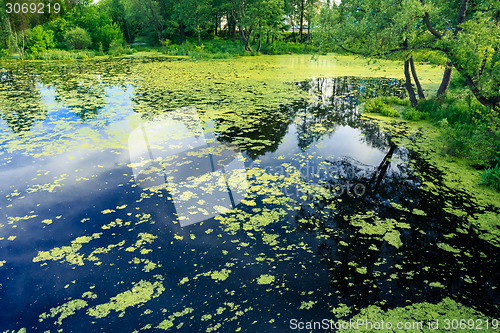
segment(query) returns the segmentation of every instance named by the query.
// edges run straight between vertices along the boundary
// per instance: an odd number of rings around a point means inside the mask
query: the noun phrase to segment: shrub
[[[87,49],[92,43],[90,36],[87,31],[81,28],[77,27],[76,27],[66,32],[65,37],[66,44],[69,49]]]
[[[28,35],[28,40],[27,47],[32,54],[37,54],[44,51],[55,47],[54,38],[54,34],[52,30],[46,30],[45,32],[42,26],[35,26]]]
[[[403,118],[407,120],[416,121],[423,120],[427,119],[428,114],[423,112],[418,111],[413,108],[410,107],[410,108],[405,109],[402,114]]]
[[[481,176],[481,184],[483,184],[489,186],[497,191],[500,191],[500,165],[497,164],[495,167],[486,169]]]
[[[7,59],[11,58],[11,57],[10,53],[8,49],[0,49],[0,59]]]
[[[382,98],[373,98],[366,103],[365,107],[365,111],[371,113],[379,113],[382,115],[390,117],[399,117],[399,113],[394,109],[390,106],[385,103]]]
[[[107,24],[99,28],[91,35],[96,47],[100,43],[101,43],[105,51],[109,51],[112,41],[116,41],[121,44],[123,43],[123,35],[119,27],[115,22],[111,24]]]
[[[117,40],[113,40],[110,44],[109,49],[109,53],[113,56],[118,56],[123,54],[124,53],[124,49],[121,42]]]

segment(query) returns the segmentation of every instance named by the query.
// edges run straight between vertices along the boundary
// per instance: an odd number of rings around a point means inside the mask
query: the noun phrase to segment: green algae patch
[[[267,274],[263,274],[257,278],[257,283],[261,285],[265,285],[273,283],[275,281],[275,277],[272,275]]]
[[[125,251],[132,252],[146,244],[150,244],[158,237],[148,233],[139,233],[138,238],[139,238],[134,245],[135,246],[131,246],[125,249]]]
[[[88,303],[84,300],[80,299],[76,299],[68,302],[57,307],[53,308],[47,313],[42,313],[39,317],[39,321],[41,322],[48,318],[53,318],[57,317],[56,323],[61,326],[62,320],[76,313],[76,311],[80,310],[87,307]]]
[[[185,308],[184,310],[179,312],[175,312],[171,315],[169,315],[167,319],[165,319],[156,326],[156,328],[166,330],[174,326],[174,321],[176,318],[180,318],[194,312],[194,308]]]
[[[84,264],[83,260],[84,256],[78,253],[82,246],[82,244],[89,243],[91,240],[99,238],[103,233],[96,233],[91,236],[85,236],[79,237],[72,241],[70,246],[57,247],[49,251],[39,251],[37,256],[33,258],[33,262],[41,262],[50,260],[63,262],[65,261],[71,264],[80,266]]]
[[[404,222],[388,218],[382,219],[375,215],[375,212],[370,211],[363,214],[359,214],[349,217],[345,216],[344,219],[348,221],[353,226],[358,228],[358,232],[366,237],[375,238],[373,239],[383,240],[397,249],[399,249],[403,244],[400,237],[401,233],[398,229],[409,229],[410,225]]]
[[[373,323],[379,323],[384,322],[384,332],[392,332],[396,333],[405,332],[447,332],[451,330],[455,332],[470,332],[474,330],[469,328],[468,324],[473,323],[473,329],[480,321],[482,324],[482,329],[486,330],[486,320],[489,319],[489,328],[492,329],[491,324],[491,318],[489,318],[482,313],[472,308],[459,303],[449,298],[444,298],[441,302],[434,304],[425,302],[412,304],[405,307],[399,307],[383,311],[380,307],[373,305],[364,308],[356,315],[351,320],[355,322],[359,321],[365,323],[355,328],[348,328],[345,332],[352,333],[362,331],[371,331],[370,326],[366,326],[368,322]],[[460,324],[460,320],[465,319],[465,325],[458,329],[452,328],[452,320],[456,319]],[[403,325],[403,329],[398,329],[398,323]],[[435,325],[430,328],[430,324]],[[388,326],[389,323],[393,324]]]
[[[121,293],[111,298],[109,302],[102,304],[100,304],[87,310],[87,314],[92,317],[101,318],[105,317],[113,311],[120,312],[120,316],[123,316],[126,309],[130,307],[141,306],[150,300],[159,297],[165,289],[161,281],[157,281],[153,283],[142,280],[134,285],[131,289]]]
[[[215,271],[211,272],[210,276],[213,280],[220,281],[225,281],[228,277],[231,271],[232,270],[224,269],[220,270],[222,271]]]

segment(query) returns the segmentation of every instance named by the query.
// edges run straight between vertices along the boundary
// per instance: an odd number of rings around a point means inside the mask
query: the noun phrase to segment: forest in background
[[[262,51],[262,43],[268,46],[276,41],[284,39],[288,31],[293,30],[288,38],[294,42],[310,42],[311,38],[308,22],[313,22],[324,3],[314,0],[254,0],[250,1],[236,0],[190,0],[186,1],[170,0],[102,0],[95,2],[84,0],[75,4],[70,1],[59,1],[60,13],[31,13],[28,6],[27,13],[15,13],[7,14],[4,9],[1,14],[0,46],[3,50],[4,57],[13,52],[17,52],[21,56],[32,54],[36,55],[50,49],[82,50],[89,49],[100,52],[107,52],[111,49],[118,49],[124,45],[141,46],[158,46],[183,45],[187,40],[199,48],[204,48],[203,43],[221,38],[241,42],[244,51],[253,53]],[[1,7],[5,8],[7,0],[1,0]]]

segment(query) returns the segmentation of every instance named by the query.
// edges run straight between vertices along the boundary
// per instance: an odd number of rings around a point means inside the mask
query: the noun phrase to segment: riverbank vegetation
[[[320,30],[315,38],[321,40],[320,49],[339,49],[345,52],[373,58],[384,58],[404,60],[405,85],[412,108],[404,111],[402,116],[411,120],[429,119],[442,128],[446,152],[454,156],[467,158],[475,168],[486,169],[482,182],[498,189],[498,182],[494,176],[500,159],[500,1],[483,1],[479,2],[464,0],[456,2],[437,1],[429,2],[424,0],[387,2],[379,0],[362,1],[354,0],[343,0],[341,4],[323,7],[320,17]],[[424,93],[414,63],[422,60],[423,55],[428,57],[427,62],[443,64],[443,78],[438,90]],[[366,103],[369,110],[374,108],[387,115],[397,115],[379,100]]]

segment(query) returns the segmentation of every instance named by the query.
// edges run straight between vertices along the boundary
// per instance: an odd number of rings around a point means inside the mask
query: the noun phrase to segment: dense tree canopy
[[[391,55],[397,53],[405,52],[407,59],[405,66],[407,80],[411,80],[409,73],[413,63],[411,57],[413,51],[426,49],[439,51],[449,59],[448,66],[456,68],[464,78],[470,89],[482,104],[493,107],[500,107],[500,25],[499,20],[500,2],[496,0],[469,0],[453,1],[437,0],[433,1],[417,0],[398,0],[394,1],[374,0],[344,0],[337,6],[333,4],[323,10],[321,35],[323,46],[334,45],[346,51],[371,56]],[[449,70],[444,76],[441,93],[446,90],[450,75]],[[408,87],[411,98],[413,89],[409,83]],[[412,103],[417,104],[414,97]]]
[[[89,0],[74,2],[70,0],[58,0],[61,6],[59,13],[45,14],[29,13],[7,13],[3,10],[0,19],[0,39],[2,48],[17,50],[21,55],[26,51],[31,52],[26,43],[33,28],[41,25],[47,34],[53,33],[55,48],[65,48],[65,36],[68,31],[77,27],[89,32],[92,42],[91,47],[96,50],[100,48],[107,49],[112,41],[120,41],[145,43],[151,45],[160,45],[167,40],[181,44],[188,38],[194,38],[200,47],[203,39],[216,37],[223,28],[234,41],[238,38],[244,43],[246,49],[253,52],[251,44],[258,38],[257,52],[260,48],[261,38],[267,38],[267,43],[285,28],[300,24],[300,40],[303,40],[303,27],[311,20],[321,2],[312,0],[178,0],[103,0],[93,2]],[[3,9],[9,0],[0,0],[0,4]]]

